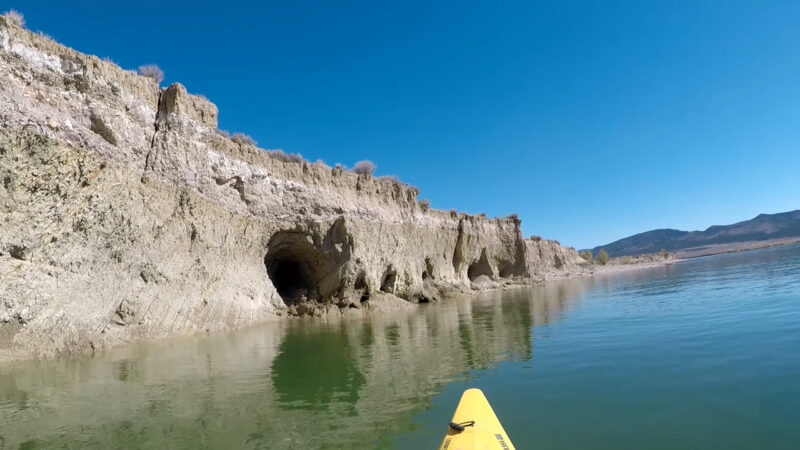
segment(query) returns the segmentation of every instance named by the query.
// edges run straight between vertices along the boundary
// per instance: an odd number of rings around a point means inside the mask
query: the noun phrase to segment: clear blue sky
[[[165,84],[178,81],[215,102],[220,110],[220,128],[251,134],[263,147],[302,153],[308,159],[348,165],[365,158],[378,164],[378,174],[393,174],[418,187],[434,207],[500,216],[518,211],[526,234],[537,234],[579,247],[590,247],[653,228],[697,229],[747,219],[761,212],[780,212],[800,207],[800,2],[756,1],[461,2],[444,2],[291,2],[158,2],[13,1],[4,5],[24,12],[29,26],[81,51],[109,57],[127,69],[154,62],[166,71]]]

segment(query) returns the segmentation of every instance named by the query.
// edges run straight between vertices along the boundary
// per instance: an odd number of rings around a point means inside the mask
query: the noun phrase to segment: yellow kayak
[[[505,449],[514,450],[514,447],[486,398],[481,390],[473,388],[465,391],[462,395],[439,450],[450,450]]]

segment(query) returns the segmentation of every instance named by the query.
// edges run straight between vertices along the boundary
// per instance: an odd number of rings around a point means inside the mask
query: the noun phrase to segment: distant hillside
[[[592,249],[595,254],[601,249],[605,249],[611,257],[634,255],[657,252],[663,248],[672,252],[682,250],[720,244],[729,244],[756,241],[762,241],[785,238],[800,237],[800,210],[774,214],[761,214],[750,220],[744,221],[729,225],[714,225],[703,231],[684,231],[672,229],[661,229],[644,232]]]

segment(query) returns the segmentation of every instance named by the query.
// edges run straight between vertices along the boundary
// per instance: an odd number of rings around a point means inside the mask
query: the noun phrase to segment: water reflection
[[[278,400],[284,408],[295,409],[324,410],[334,401],[342,402],[353,405],[359,400],[359,391],[366,381],[356,364],[355,353],[351,348],[343,327],[339,326],[324,333],[325,338],[320,339],[319,334],[306,331],[290,333],[286,336],[272,365],[272,379]],[[353,408],[348,415],[356,415]]]
[[[450,300],[411,312],[331,323],[301,321],[263,326],[225,335],[194,338],[116,349],[92,358],[74,358],[0,366],[0,448],[49,448],[53,447],[110,448],[348,448],[386,445],[389,434],[413,428],[412,416],[431,405],[431,398],[446,382],[469,375],[472,370],[489,368],[502,360],[529,360],[534,354],[531,328],[561,318],[593,280],[573,280],[533,289],[490,294],[478,298]]]

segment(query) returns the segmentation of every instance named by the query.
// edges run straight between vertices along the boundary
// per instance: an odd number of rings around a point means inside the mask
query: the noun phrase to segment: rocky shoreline
[[[82,352],[130,342],[229,329],[296,316],[337,317],[408,308],[452,296],[588,274],[591,270],[573,249],[542,238],[523,238],[517,217],[495,218],[431,209],[417,198],[419,190],[392,179],[354,173],[260,149],[217,130],[217,107],[203,97],[192,95],[179,83],[161,89],[156,82],[101,59],[80,53],[0,18],[0,284],[0,361]]]

